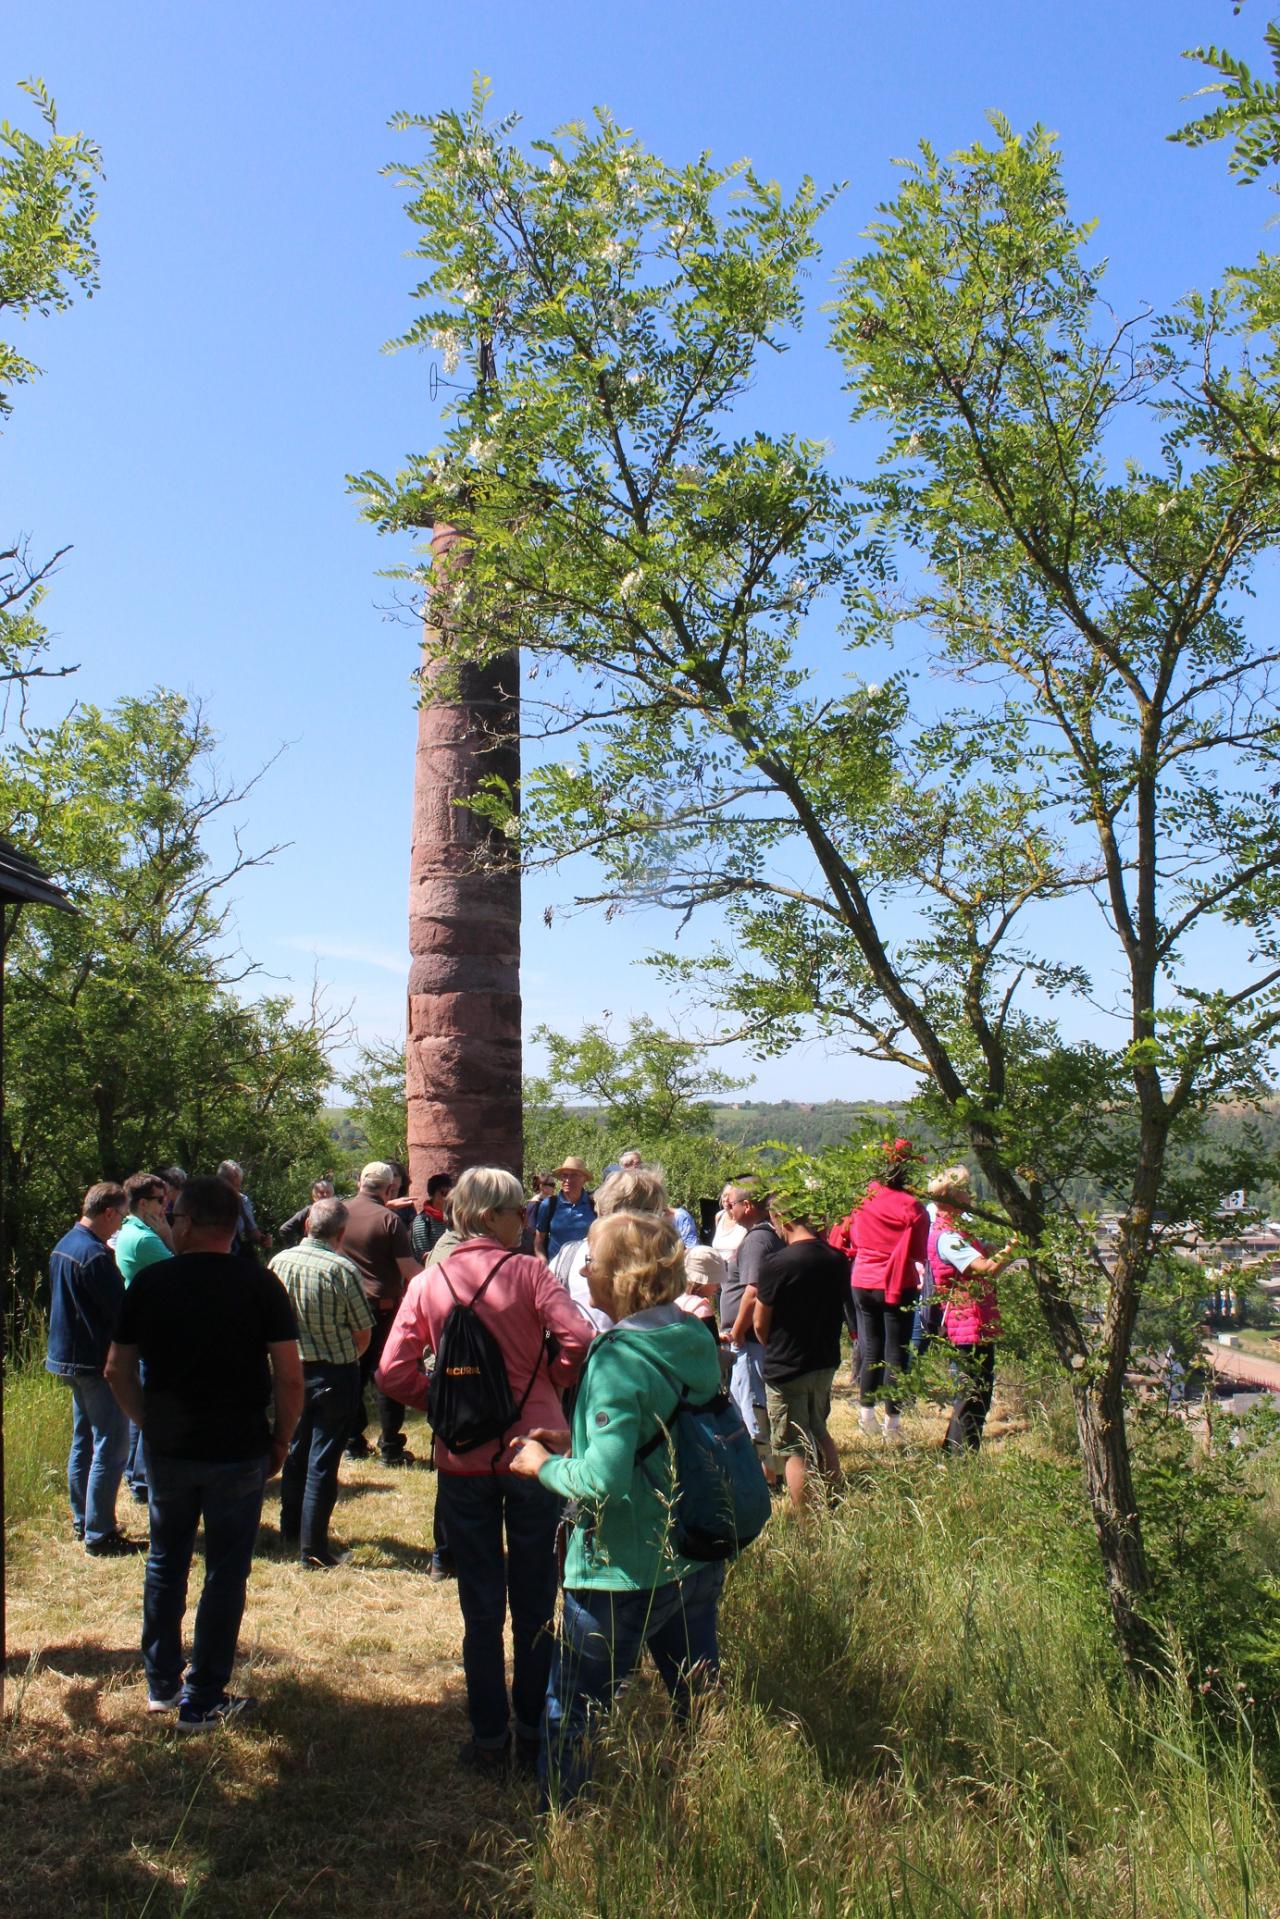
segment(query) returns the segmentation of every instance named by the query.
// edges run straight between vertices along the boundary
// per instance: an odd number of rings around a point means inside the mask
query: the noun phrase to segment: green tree
[[[1264,31],[1264,43],[1275,79],[1259,80],[1249,65],[1237,55],[1216,46],[1199,46],[1186,52],[1183,57],[1198,62],[1219,76],[1197,91],[1200,96],[1221,95],[1221,103],[1191,120],[1168,137],[1193,149],[1223,139],[1232,143],[1227,168],[1242,186],[1252,184],[1280,162],[1280,23],[1271,20]]]
[[[363,1142],[355,1158],[362,1163],[372,1159],[391,1159],[407,1165],[407,1119],[404,1048],[382,1042],[361,1046],[355,1066],[341,1083],[350,1100],[349,1115]],[[353,1163],[351,1173],[358,1173],[359,1166]]]
[[[254,783],[233,787],[218,779],[212,763],[216,740],[203,711],[175,693],[158,690],[143,698],[125,698],[109,714],[87,706],[54,728],[30,733],[0,757],[0,811],[18,840],[41,848],[77,909],[75,915],[7,913],[5,1226],[20,1287],[29,1292],[87,1184],[176,1160],[192,1171],[210,1171],[227,1155],[241,1160],[267,1226],[277,1211],[290,1212],[331,1153],[321,1116],[329,1044],[339,1023],[313,1007],[300,1014],[279,994],[250,1000],[245,991],[254,969],[232,953],[227,889],[236,876],[270,856],[244,852],[232,818]],[[212,831],[228,826],[231,852],[216,866],[206,844]]]
[[[627,1039],[614,1041],[606,1022],[587,1025],[575,1039],[542,1025],[531,1035],[547,1052],[546,1080],[553,1097],[591,1104],[611,1127],[633,1135],[638,1143],[667,1138],[678,1133],[710,1134],[712,1126],[711,1100],[747,1084],[706,1065],[706,1047],[665,1030],[644,1014],[629,1021]]]
[[[734,1089],[739,1082],[706,1064],[706,1047],[664,1029],[646,1015],[628,1021],[627,1038],[615,1041],[606,1022],[587,1025],[576,1039],[540,1025],[531,1036],[547,1049],[547,1072],[524,1082],[525,1158],[530,1175],[552,1168],[570,1153],[586,1157],[595,1175],[631,1147],[639,1148],[648,1162],[662,1165],[670,1198],[696,1214],[700,1201],[715,1198],[729,1173],[742,1168],[743,1154],[716,1137],[711,1099]]]
[[[1240,275],[1164,317],[1116,322],[1102,302],[1088,226],[1071,217],[1051,136],[1008,126],[946,161],[925,146],[841,278],[833,331],[856,417],[883,431],[880,471],[857,488],[838,485],[816,445],[747,428],[744,403],[763,350],[784,347],[823,202],[806,181],[791,200],[746,168],[668,167],[603,115],[524,150],[486,115],[483,89],[469,112],[401,122],[426,134],[426,158],[400,170],[425,267],[419,316],[403,339],[470,360],[478,376],[452,398],[441,443],[390,481],[369,473],[355,481],[380,528],[457,523],[470,561],[432,583],[433,615],[459,659],[488,660],[515,635],[582,732],[575,759],[532,769],[519,799],[494,791],[488,808],[533,861],[593,853],[609,905],[721,906],[734,942],[699,961],[665,959],[672,978],[699,981],[764,1054],[816,1029],[916,1075],[935,1136],[967,1151],[1029,1255],[1037,1299],[1073,1397],[1085,1481],[1119,1644],[1135,1672],[1156,1658],[1122,1398],[1136,1310],[1172,1219],[1205,1218],[1217,1207],[1225,1165],[1197,1150],[1211,1102],[1262,1094],[1280,1014],[1280,814],[1258,794],[1276,794],[1275,645],[1249,628],[1243,591],[1277,536],[1275,316],[1266,287]],[[803,617],[826,587],[844,592],[849,653],[842,665],[801,651]],[[1069,1191],[1083,1173],[1117,1196],[1122,1220],[1113,1264],[1103,1264]],[[1056,1001],[1107,996],[1092,1040],[1064,1037]],[[1222,984],[1205,983],[1195,945],[1212,927],[1221,942]],[[904,662],[871,680],[862,659],[899,643]]]
[[[101,170],[100,150],[87,136],[59,134],[55,105],[40,80],[23,82],[23,90],[34,101],[46,130],[44,139],[0,120],[0,325],[67,308],[78,292],[90,298],[97,285],[98,257],[94,235],[96,179]],[[61,677],[75,668],[40,663],[49,641],[39,613],[50,577],[68,549],[64,547],[47,559],[34,558],[27,540],[18,538],[0,551],[0,685],[41,677]],[[12,411],[12,388],[37,378],[40,369],[10,342],[0,338],[0,421]]]

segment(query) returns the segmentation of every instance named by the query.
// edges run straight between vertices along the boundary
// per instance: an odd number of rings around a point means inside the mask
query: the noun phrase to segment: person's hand
[[[273,1439],[269,1450],[267,1478],[272,1479],[280,1473],[288,1450],[288,1442],[282,1439]]]
[[[533,1428],[526,1437],[544,1447],[549,1453],[563,1455],[568,1454],[571,1446],[571,1435],[568,1429]]]
[[[514,1443],[516,1450],[510,1462],[510,1471],[519,1476],[536,1478],[541,1467],[550,1456],[546,1447],[530,1436],[517,1439]]]

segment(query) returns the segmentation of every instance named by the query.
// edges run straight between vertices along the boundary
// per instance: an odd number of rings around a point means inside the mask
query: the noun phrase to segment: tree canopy
[[[102,169],[98,146],[83,134],[60,134],[55,105],[41,80],[30,80],[22,85],[36,106],[46,134],[43,139],[5,120],[0,121],[0,326],[65,309],[78,294],[91,297],[98,284],[98,255],[93,228],[96,217],[96,180]],[[19,534],[0,550],[0,686],[37,677],[58,677],[74,669],[41,664],[49,639],[39,613],[50,577],[67,548],[42,559],[33,556],[28,538]],[[12,389],[37,378],[41,369],[12,342],[0,337],[0,422],[12,411]]]
[[[232,821],[252,785],[228,785],[214,766],[215,737],[204,713],[177,693],[156,689],[144,697],[125,697],[109,713],[86,705],[56,727],[30,732],[0,756],[0,810],[17,839],[37,847],[62,880],[76,914],[20,914],[8,934],[4,1172],[6,1236],[21,1288],[29,1291],[87,1185],[177,1160],[191,1171],[212,1169],[224,1156],[238,1157],[269,1221],[275,1208],[291,1212],[331,1153],[320,1109],[329,1074],[326,1049],[338,1023],[316,1009],[299,1016],[285,995],[248,996],[254,967],[235,957],[226,890],[237,875],[270,855],[245,851]],[[209,840],[226,823],[229,848],[219,865]]]
[[[698,957],[666,956],[673,981],[698,984],[763,1054],[813,1029],[917,1075],[936,1134],[967,1148],[1030,1253],[1040,1307],[1074,1390],[1085,1469],[1121,1641],[1140,1664],[1146,1577],[1125,1448],[1121,1392],[1138,1302],[1176,1219],[1211,1215],[1232,1170],[1213,1154],[1173,1177],[1170,1144],[1196,1141],[1213,1100],[1263,1094],[1279,1017],[1276,646],[1248,615],[1252,573],[1280,532],[1276,303],[1269,273],[1236,272],[1167,313],[1117,319],[1104,300],[1091,223],[1072,215],[1053,136],[993,117],[992,134],[945,160],[924,144],[839,279],[831,331],[855,418],[881,430],[879,469],[845,483],[813,442],[748,426],[749,393],[762,355],[789,342],[826,197],[805,180],[790,198],[747,166],[666,165],[604,114],[523,148],[479,91],[469,111],[398,122],[426,140],[425,158],[397,170],[426,268],[407,344],[434,347],[475,374],[449,401],[442,441],[391,480],[366,473],[354,481],[378,527],[456,524],[469,560],[427,584],[444,651],[485,660],[519,637],[551,728],[581,734],[572,759],[531,765],[519,797],[493,789],[486,805],[531,862],[590,852],[604,903],[723,908],[730,937]],[[1104,1268],[1069,1193],[1081,1172],[1119,1195],[1122,1224],[1115,1265]],[[805,651],[805,618],[829,591],[844,601],[844,659]],[[1075,1029],[1081,1004],[1097,1009],[1086,1038]]]

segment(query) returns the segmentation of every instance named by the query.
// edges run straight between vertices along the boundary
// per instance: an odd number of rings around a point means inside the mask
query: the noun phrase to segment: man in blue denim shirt
[[[69,1381],[73,1399],[73,1428],[68,1464],[68,1485],[74,1532],[92,1556],[114,1557],[143,1551],[143,1543],[126,1538],[116,1525],[116,1500],[128,1447],[128,1424],[104,1378],[104,1366],[125,1290],[108,1241],[120,1228],[128,1206],[123,1187],[106,1181],[88,1189],[78,1223],[57,1243],[50,1257],[51,1306],[46,1370]]]

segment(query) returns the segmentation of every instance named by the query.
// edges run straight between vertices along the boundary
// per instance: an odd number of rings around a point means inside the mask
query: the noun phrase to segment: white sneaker
[[[874,1406],[868,1407],[859,1408],[859,1427],[862,1434],[868,1436],[875,1436],[878,1430],[877,1412]]]
[[[902,1443],[901,1419],[899,1414],[886,1414],[884,1421],[883,1432],[884,1440],[888,1443]]]

